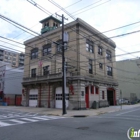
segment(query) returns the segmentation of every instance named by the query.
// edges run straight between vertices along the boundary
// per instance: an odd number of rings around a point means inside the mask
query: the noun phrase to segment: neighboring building
[[[65,54],[67,79],[66,88],[66,107],[70,109],[89,108],[93,106],[93,101],[99,102],[99,107],[107,106],[109,101],[109,105],[116,105],[118,100],[118,84],[116,80],[116,73],[114,67],[116,67],[115,60],[115,50],[116,46],[114,42],[98,31],[84,21],[78,18],[78,19],[66,25],[65,26],[65,30],[69,36],[69,40],[68,44],[65,44]],[[29,40],[25,41],[25,55],[24,76],[23,80],[24,92],[22,103],[25,106],[39,106],[51,108],[62,108],[62,65],[61,50],[62,34],[60,25],[61,21],[51,16],[41,21],[42,25],[41,36],[33,38]],[[26,54],[30,54],[29,58]],[[52,42],[48,41],[52,39]]]
[[[125,98],[129,100],[130,101],[137,101],[135,100],[140,99],[140,85],[139,87],[140,83],[140,59],[134,59],[136,60],[132,59],[134,60],[130,59],[132,60],[128,60],[118,61],[116,62],[117,74],[118,81],[119,85],[119,92],[121,89],[122,93],[122,98]],[[120,95],[119,96],[121,99]]]
[[[0,61],[7,62],[5,63],[10,63],[12,67],[17,67],[25,65],[24,64],[24,53],[19,53],[12,51],[1,48],[0,49]]]
[[[22,91],[22,84],[21,84],[23,77],[23,67],[21,68],[15,68],[11,67],[11,64],[3,62],[0,62],[0,97],[5,103],[6,101],[8,105],[21,105]]]

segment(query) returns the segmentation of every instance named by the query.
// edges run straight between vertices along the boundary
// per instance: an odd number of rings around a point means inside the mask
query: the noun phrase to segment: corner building
[[[68,43],[63,47],[65,47],[66,85],[66,107],[69,109],[79,109],[92,108],[94,102],[98,102],[99,107],[104,107],[110,105],[117,105],[118,101],[118,86],[115,67],[116,67],[115,52],[116,45],[112,40],[108,38],[100,32],[78,17],[76,20],[65,25],[64,30],[68,33],[69,39]],[[62,108],[62,44],[62,32],[61,21],[51,16],[39,22],[42,23],[41,35],[28,40],[23,43],[26,45],[25,52],[24,75],[22,86],[25,88],[23,90],[22,105],[27,106],[54,108]]]

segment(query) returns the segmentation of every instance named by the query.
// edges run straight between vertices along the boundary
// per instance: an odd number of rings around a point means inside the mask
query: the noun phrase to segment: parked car
[[[119,104],[129,104],[129,100],[127,99],[119,99]]]

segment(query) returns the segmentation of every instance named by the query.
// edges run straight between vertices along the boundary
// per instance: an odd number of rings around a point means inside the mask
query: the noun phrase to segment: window
[[[105,99],[104,91],[102,91],[102,99]]]
[[[86,50],[92,53],[94,52],[93,47],[93,42],[94,41],[86,40]]]
[[[8,59],[8,56],[5,56],[5,59]]]
[[[44,24],[44,27],[49,27],[49,23],[48,22]]]
[[[36,77],[36,68],[32,69],[31,70],[31,77]]]
[[[94,94],[94,86],[91,86],[91,94]]]
[[[13,61],[16,61],[16,58],[13,58]]]
[[[101,55],[102,55],[103,51],[102,53],[102,47],[98,46],[98,54]]]
[[[111,51],[107,50],[106,53],[106,58],[109,60],[111,60]]]
[[[93,60],[89,59],[89,73],[93,74],[91,73],[93,73],[92,61]]]
[[[14,62],[11,64],[16,65],[16,63]]]
[[[51,44],[46,44],[48,45],[44,45],[43,48],[43,56],[50,54],[51,54]]]
[[[63,48],[62,44],[62,40],[58,40],[56,44],[56,51],[57,53],[61,53],[62,51],[62,46]],[[66,44],[68,43],[64,43],[64,50],[67,50],[68,45]]]
[[[57,23],[53,23],[53,27],[57,27],[56,28],[58,27]]]
[[[102,69],[103,69],[103,64],[101,63],[99,63],[99,68]]]
[[[34,59],[38,57],[38,48],[34,48],[36,49],[31,50],[31,59]]]
[[[12,57],[8,56],[8,60],[11,60],[11,58]]]
[[[49,66],[45,66],[44,68],[43,66],[43,75],[48,75],[49,73]]]
[[[107,75],[112,76],[112,67],[108,66],[107,67]]]
[[[57,43],[56,48],[57,52],[62,52],[62,40],[58,40]]]
[[[97,86],[95,89],[96,94],[99,94],[99,88]]]

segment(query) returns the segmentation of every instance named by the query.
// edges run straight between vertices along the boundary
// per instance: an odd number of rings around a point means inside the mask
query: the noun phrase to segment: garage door
[[[55,107],[58,108],[62,108],[62,87],[58,87],[57,89],[56,87],[56,92],[55,95],[56,93],[56,98]],[[66,87],[65,92],[66,90],[65,94],[66,100],[66,109],[68,107],[69,93],[68,87]]]
[[[36,107],[37,106],[38,96],[38,89],[31,89],[29,95],[29,106],[32,107]]]

